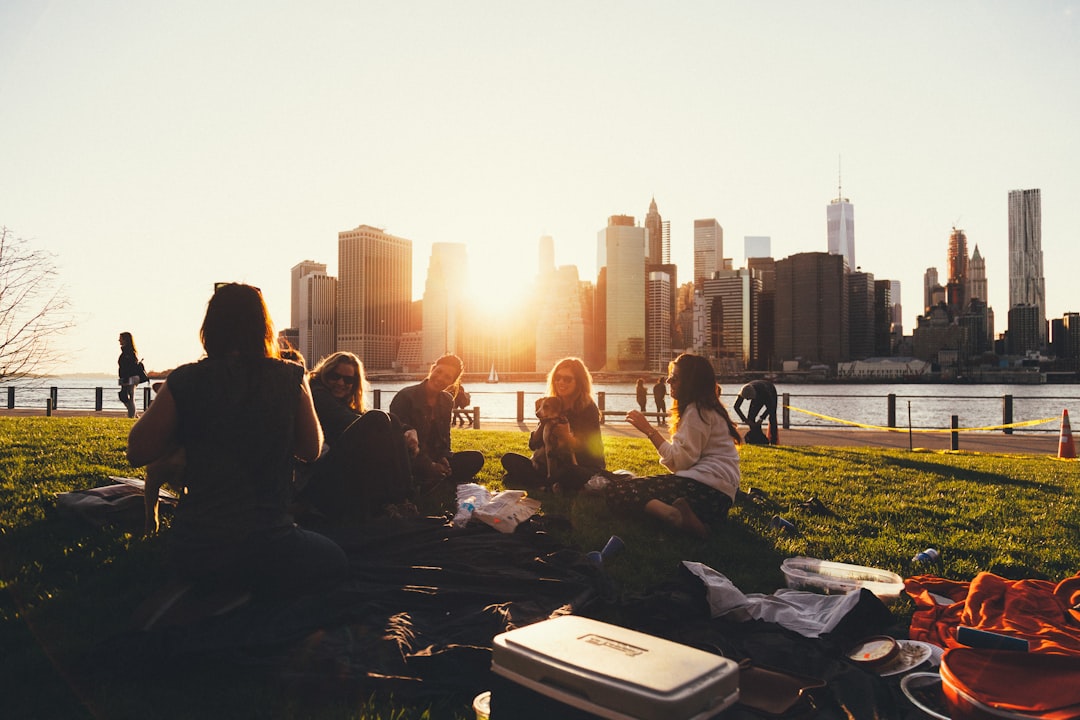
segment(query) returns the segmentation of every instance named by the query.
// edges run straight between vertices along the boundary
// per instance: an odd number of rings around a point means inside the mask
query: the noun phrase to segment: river
[[[960,428],[987,428],[1002,425],[1004,397],[1012,395],[1013,422],[1048,420],[1043,424],[1017,428],[1015,432],[1058,432],[1063,409],[1074,415],[1080,411],[1080,385],[934,384],[811,384],[781,383],[777,391],[788,396],[790,423],[794,427],[817,426],[837,427],[849,423],[882,427],[888,423],[888,395],[895,395],[896,426],[907,427],[918,429],[950,429],[952,416],[957,415]],[[102,387],[103,410],[122,411],[114,379],[57,377],[0,385],[0,400],[5,408],[10,397],[7,387],[13,387],[15,408],[44,408],[51,388],[55,386],[58,409],[95,409],[96,387]],[[479,406],[482,419],[507,421],[517,419],[517,392],[524,393],[525,419],[531,419],[534,400],[545,392],[543,382],[502,382],[494,384],[468,383],[473,406]],[[606,411],[620,413],[636,408],[634,383],[596,383],[594,391],[603,393]],[[387,408],[394,393],[414,381],[396,382],[375,381],[367,395],[368,406],[374,405],[374,390],[378,390],[380,408]],[[724,386],[721,399],[731,408],[739,385]],[[650,391],[649,410],[654,410]]]

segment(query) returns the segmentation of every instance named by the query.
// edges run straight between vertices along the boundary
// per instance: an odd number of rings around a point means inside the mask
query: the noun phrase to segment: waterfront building
[[[948,280],[946,288],[946,301],[956,314],[964,311],[967,301],[967,270],[968,262],[966,236],[962,229],[953,228],[949,240],[947,257],[948,271]]]
[[[941,288],[939,281],[938,271],[936,267],[928,267],[924,273],[924,295],[923,308],[924,312],[937,304],[938,300],[935,296]]]
[[[744,236],[744,256],[747,266],[749,267],[751,259],[771,258],[771,238],[768,236]]]
[[[300,322],[300,279],[311,273],[326,273],[327,267],[325,263],[320,263],[310,260],[305,260],[292,267],[290,274],[290,316],[289,327],[298,329]]]
[[[944,357],[955,357],[958,353],[961,343],[962,328],[955,323],[946,304],[943,301],[928,309],[924,315],[918,317],[912,336],[913,355],[917,358],[932,363],[942,364]]]
[[[646,360],[645,345],[645,257],[646,229],[635,225],[632,216],[610,216],[607,227],[598,232],[598,266],[602,272],[597,285],[603,284],[604,354],[604,369],[610,371],[644,369]]]
[[[983,354],[991,352],[993,347],[992,336],[987,329],[992,326],[992,312],[984,301],[974,298],[969,301],[966,311],[957,317],[957,324],[965,331],[960,335],[959,357],[964,364],[979,360]]]
[[[775,343],[776,360],[782,361],[800,358],[809,363],[833,364],[850,359],[846,260],[842,256],[818,252],[808,252],[793,255],[776,262]]]
[[[1012,332],[1012,308],[1016,306],[1036,307],[1037,346],[1028,348],[1034,350],[1047,342],[1045,284],[1043,272],[1043,256],[1041,246],[1041,193],[1039,189],[1011,190],[1008,196],[1009,241],[1009,278],[1010,332]],[[1025,318],[1031,312],[1026,310],[1022,314]]]
[[[890,329],[895,338],[902,338],[903,334],[903,319],[901,289],[901,282],[897,280],[889,280],[889,297],[891,305],[890,324]]]
[[[672,357],[672,311],[674,304],[674,296],[672,292],[672,278],[669,273],[659,270],[648,273],[646,296],[646,369],[657,372],[665,372]]]
[[[652,198],[645,219],[645,228],[648,234],[647,240],[646,265],[657,265],[665,263],[664,245],[663,222],[658,210],[655,198]]]
[[[714,217],[707,219],[698,219],[694,221],[694,283],[697,290],[701,290],[701,283],[706,279],[711,277],[714,271],[724,269],[723,260],[723,229]]]
[[[1074,371],[1080,371],[1080,313],[1074,312],[1064,313],[1062,318],[1055,320],[1055,331],[1053,336],[1054,350],[1058,358],[1065,361],[1063,365],[1070,368]]]
[[[702,296],[705,300],[708,314],[708,355],[718,373],[727,374],[742,372],[749,367],[753,353],[752,341],[757,323],[757,299],[761,291],[761,280],[752,270],[747,269],[717,271],[703,283]]]
[[[930,364],[922,360],[911,357],[877,357],[849,362],[837,363],[837,378],[848,379],[879,382],[924,378],[930,375],[932,369]]]
[[[876,352],[875,310],[875,280],[873,274],[856,270],[848,276],[849,338],[850,359],[863,359],[880,354]]]
[[[432,244],[423,298],[422,327],[423,336],[422,355],[422,364],[429,365],[446,353],[457,353],[462,338],[459,325],[464,308],[464,297],[467,284],[467,252],[465,244],[438,242]]]
[[[838,185],[838,195],[827,207],[827,228],[828,254],[843,256],[849,270],[853,270],[857,267],[855,263],[854,232],[853,206],[849,199],[842,196],[842,190]]]
[[[544,309],[535,324],[535,367],[537,371],[546,372],[560,359],[569,356],[586,358],[585,305],[582,286],[576,265],[561,266],[549,273],[542,273],[538,278],[537,297],[544,298],[543,305]]]
[[[1042,345],[1040,333],[1045,325],[1041,309],[1038,305],[1018,304],[1010,308],[1008,312],[1008,328],[1006,332],[1006,354],[1019,356],[1039,351]]]
[[[338,232],[338,247],[337,350],[357,353],[368,370],[392,370],[401,336],[411,329],[409,323],[412,298],[412,241],[391,235],[381,229],[361,224],[356,229]]]
[[[893,305],[891,301],[891,290],[893,281],[885,280],[875,280],[873,284],[873,320],[874,326],[873,355],[877,357],[886,357],[892,355],[895,342],[895,330],[892,323]]]
[[[299,282],[299,303],[298,342],[296,348],[304,357],[309,368],[314,367],[322,358],[335,352],[337,336],[336,319],[338,284],[337,278],[326,275],[324,264],[321,271],[310,272],[302,277]]]

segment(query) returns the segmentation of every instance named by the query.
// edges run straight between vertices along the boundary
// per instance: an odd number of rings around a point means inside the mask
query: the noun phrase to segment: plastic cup
[[[476,720],[489,720],[490,710],[490,691],[486,691],[474,697],[473,705],[473,709],[476,715]]]
[[[603,558],[609,558],[619,553],[624,549],[625,545],[621,538],[616,535],[612,535],[609,539],[600,553]]]

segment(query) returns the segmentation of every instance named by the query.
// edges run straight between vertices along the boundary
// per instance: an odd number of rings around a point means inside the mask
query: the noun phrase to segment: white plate
[[[944,705],[944,696],[941,687],[941,677],[936,673],[919,672],[907,675],[901,681],[901,689],[906,697],[921,711],[935,720],[950,720],[949,716],[941,713],[923,703],[923,699],[928,695],[936,699],[935,706],[940,707]]]
[[[879,675],[885,677],[900,674],[913,669],[932,657],[934,648],[928,643],[911,640],[897,640],[901,651],[890,661],[875,670]]]

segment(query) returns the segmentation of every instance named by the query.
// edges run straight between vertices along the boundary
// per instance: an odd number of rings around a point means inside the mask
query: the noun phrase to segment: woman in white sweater
[[[608,505],[615,510],[641,511],[698,537],[705,537],[708,532],[707,523],[722,521],[733,503],[740,481],[738,444],[741,436],[720,399],[714,369],[706,357],[684,353],[670,364],[668,380],[673,400],[671,440],[666,440],[637,409],[627,414],[627,421],[649,438],[657,449],[660,462],[671,474],[632,478],[615,476],[603,489]]]

